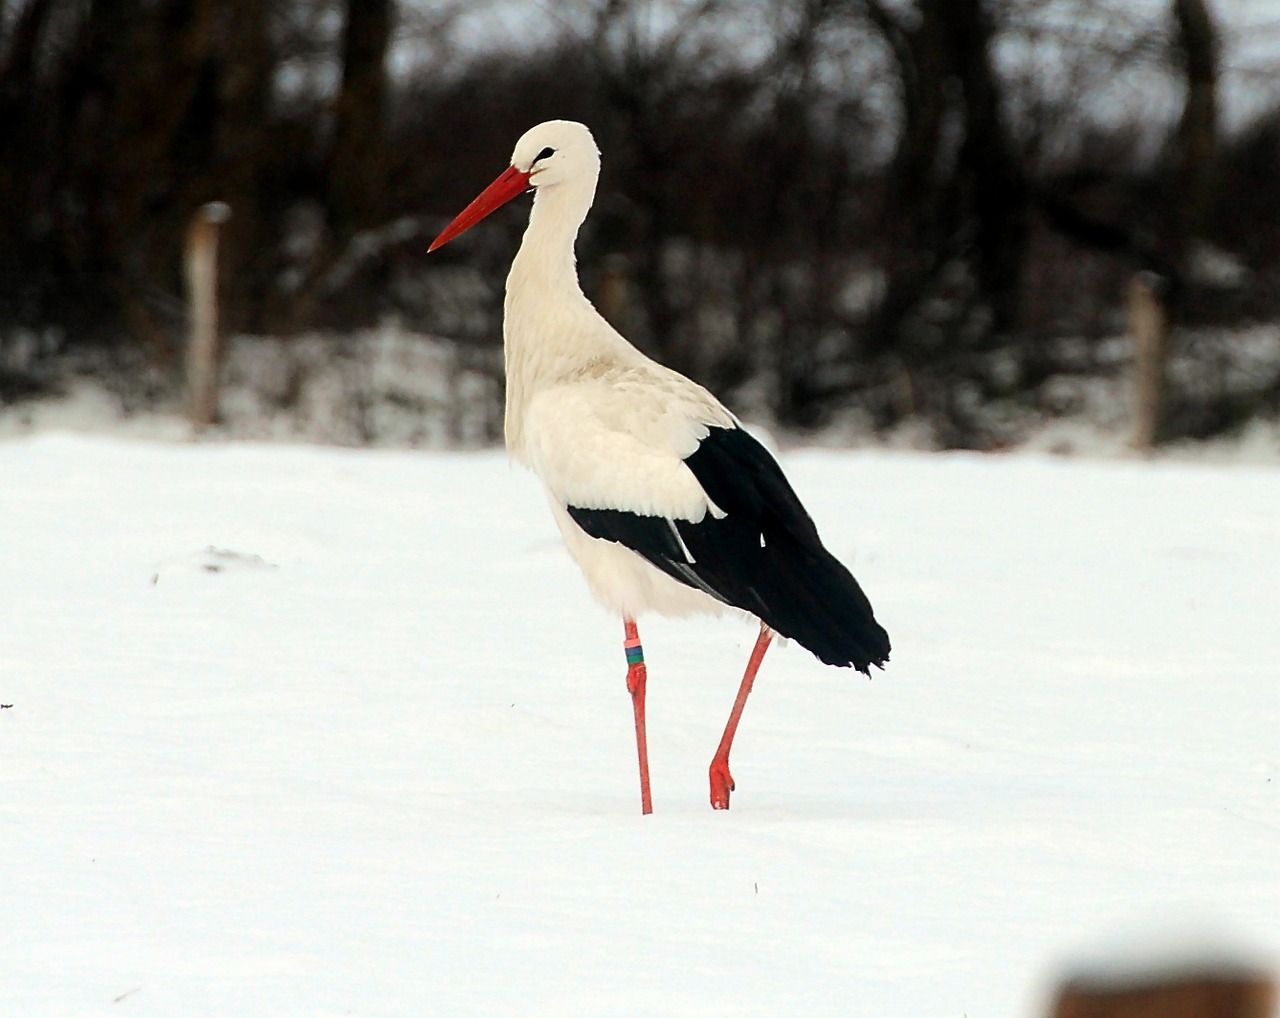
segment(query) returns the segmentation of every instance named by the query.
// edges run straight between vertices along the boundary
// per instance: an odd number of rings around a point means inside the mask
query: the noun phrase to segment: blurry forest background
[[[506,165],[515,139],[532,124],[555,116],[589,123],[605,156],[597,204],[578,245],[584,287],[606,316],[643,349],[724,395],[735,407],[793,429],[849,425],[871,434],[917,427],[938,447],[1001,448],[1045,420],[1080,415],[1122,422],[1132,288],[1142,287],[1172,324],[1160,439],[1207,438],[1280,417],[1280,10],[1265,0],[570,0],[543,3],[437,0],[0,0],[0,404],[21,405],[67,385],[67,371],[112,378],[125,403],[162,399],[175,388],[187,327],[182,245],[196,209],[215,199],[231,206],[221,254],[223,323],[234,340],[227,369],[279,412],[298,406],[310,373],[332,372],[358,406],[352,440],[376,440],[375,384],[411,419],[446,409],[452,439],[491,441],[500,429],[502,284],[528,210],[523,200],[428,259],[429,239]]]

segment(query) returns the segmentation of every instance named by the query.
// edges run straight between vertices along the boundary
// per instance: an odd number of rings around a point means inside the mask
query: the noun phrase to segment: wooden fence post
[[[215,422],[217,416],[219,363],[218,248],[219,229],[231,215],[229,206],[221,202],[209,202],[196,211],[187,233],[185,256],[185,274],[187,283],[190,327],[186,355],[188,413],[194,432],[198,435]]]
[[[1164,303],[1159,293],[1160,281],[1152,272],[1138,272],[1131,278],[1128,289],[1129,321],[1134,350],[1132,413],[1133,424],[1132,445],[1140,451],[1148,452],[1154,448],[1158,438],[1164,396],[1168,340],[1168,322]]]

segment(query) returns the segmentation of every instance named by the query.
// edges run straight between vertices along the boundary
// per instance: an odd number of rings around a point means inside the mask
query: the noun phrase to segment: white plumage
[[[736,608],[760,617],[762,632],[711,772],[712,806],[726,808],[732,787],[726,759],[741,708],[773,631],[794,637],[827,662],[866,669],[887,659],[889,643],[852,575],[823,549],[811,522],[770,455],[742,430],[736,418],[708,390],[640,353],[600,316],[579,287],[573,243],[592,203],[601,163],[596,143],[585,125],[552,120],[528,131],[515,146],[511,166],[440,234],[432,250],[462,233],[505,202],[532,187],[535,197],[528,227],[507,279],[504,327],[506,382],[505,436],[510,455],[533,470],[546,489],[554,518],[594,597],[624,619],[640,761],[643,810],[651,811],[643,713],[645,672],[634,620],[642,612],[680,615]]]

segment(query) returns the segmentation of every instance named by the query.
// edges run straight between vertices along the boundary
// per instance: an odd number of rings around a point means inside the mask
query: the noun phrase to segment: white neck
[[[574,242],[594,196],[597,172],[561,181],[536,191],[529,223],[507,279],[504,326],[506,381],[505,429],[508,448],[516,458],[524,461],[523,426],[530,399],[542,387],[593,360],[614,356],[629,345],[596,312],[581,290],[574,255]]]
[[[507,281],[508,302],[514,294],[562,301],[570,294],[582,295],[576,269],[574,247],[577,235],[593,202],[598,169],[589,176],[567,180],[535,190],[530,219]]]

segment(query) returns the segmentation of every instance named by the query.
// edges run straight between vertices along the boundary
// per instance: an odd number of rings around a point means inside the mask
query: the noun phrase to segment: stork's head
[[[573,121],[553,120],[537,125],[525,133],[516,144],[510,166],[458,215],[432,243],[429,250],[433,251],[461,234],[507,202],[526,191],[578,185],[585,191],[588,205],[593,193],[600,166],[599,152],[591,132],[585,125]]]

